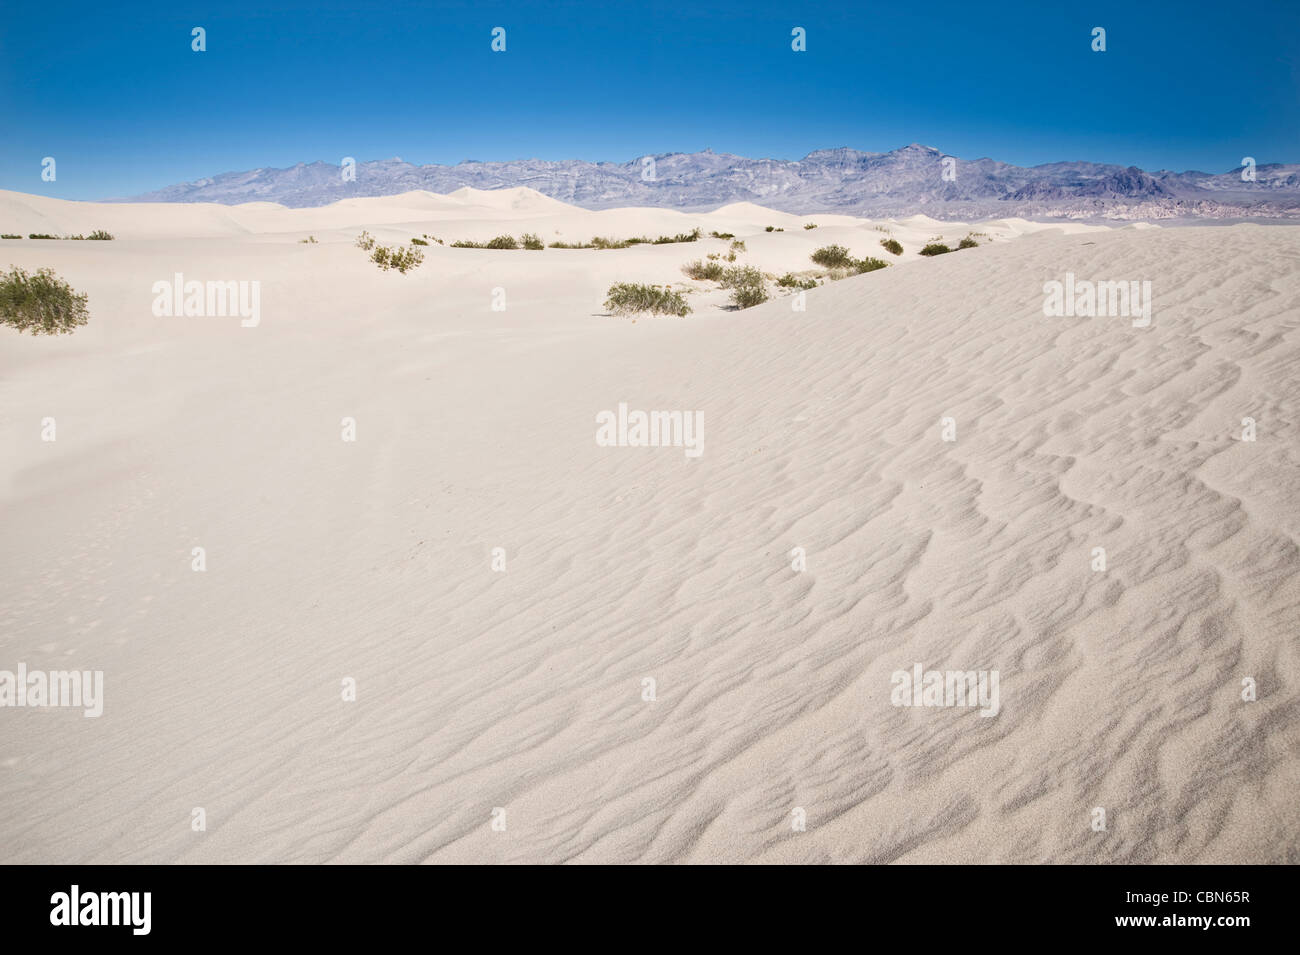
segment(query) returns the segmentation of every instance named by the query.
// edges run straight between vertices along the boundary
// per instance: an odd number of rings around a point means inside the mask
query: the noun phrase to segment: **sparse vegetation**
[[[682,295],[666,286],[662,288],[650,285],[627,283],[617,283],[609,288],[605,307],[615,314],[626,315],[645,313],[684,316],[691,311]]]
[[[769,297],[765,285],[763,275],[757,268],[750,266],[739,266],[725,270],[720,282],[723,288],[732,289],[731,300],[736,307],[742,309],[748,308],[766,301]]]
[[[765,231],[769,233],[776,232],[782,232],[785,230],[783,228],[775,227],[770,225],[765,227]]]
[[[484,244],[484,248],[500,250],[515,250],[519,248],[519,244],[512,235],[501,235],[493,238]]]
[[[707,261],[696,260],[683,265],[682,270],[690,279],[718,281],[722,278],[724,271],[723,265],[715,261]]]
[[[367,231],[363,231],[355,241],[355,246],[365,251],[370,251],[374,249],[376,242],[375,238]]]
[[[815,278],[809,278],[803,279],[799,278],[792,273],[787,273],[776,280],[776,284],[781,287],[787,288],[810,289],[817,287],[819,284]]]
[[[410,240],[413,245],[424,246],[428,246],[429,244],[426,240],[416,237],[414,237]]]
[[[833,244],[816,250],[810,257],[813,262],[827,268],[845,268],[852,264],[853,260],[848,249],[842,246]]]
[[[524,233],[521,237],[521,244],[525,250],[543,250],[545,246],[542,240],[536,234]]]
[[[314,236],[309,236],[301,240],[299,240],[299,244],[318,244]]]
[[[902,244],[893,238],[882,239],[880,243],[883,248],[890,253],[896,256],[900,255],[904,252]]]
[[[103,241],[110,240],[114,240],[115,237],[111,234],[104,230],[95,230],[85,238],[92,240],[99,240]],[[311,241],[315,241],[313,238]]]
[[[816,223],[807,223],[802,227],[806,230],[810,230],[815,229],[818,227]]]
[[[87,295],[75,292],[67,283],[47,268],[38,269],[33,276],[19,268],[15,268],[8,273],[0,271],[0,323],[34,334],[68,334],[88,322]]]
[[[961,239],[957,247],[959,249],[975,248],[979,246],[979,243],[970,235]]]
[[[58,236],[47,234],[42,234],[32,233],[27,237],[30,239],[58,240]]]
[[[403,274],[419,266],[423,260],[423,253],[419,248],[393,247],[379,245],[374,247],[371,256],[371,261],[375,262],[384,271],[395,269]]]
[[[862,274],[888,267],[890,264],[877,258],[869,257],[858,260],[853,260],[850,264],[850,268],[853,274]]]
[[[711,237],[719,239],[728,240],[736,238],[733,233],[721,233],[715,230],[710,233]]]
[[[0,239],[21,239],[23,236],[16,234],[0,234]]]
[[[693,242],[699,239],[701,235],[701,229],[696,228],[689,233],[681,233],[671,237],[661,236],[655,239],[652,244],[669,244],[687,242]]]
[[[932,243],[927,245],[918,253],[923,256],[932,256],[949,253],[953,250],[947,245],[940,243]]]

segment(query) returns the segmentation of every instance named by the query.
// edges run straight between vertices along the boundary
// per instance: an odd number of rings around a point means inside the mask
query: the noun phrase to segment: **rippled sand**
[[[612,281],[682,282],[681,263],[728,247],[722,240],[611,251],[495,252],[431,246],[416,273],[379,273],[351,243],[360,223],[388,242],[427,232],[448,240],[538,229],[546,240],[722,228],[748,243],[742,260],[774,272],[806,268],[810,249],[833,242],[878,255],[879,223],[736,208],[701,217],[648,209],[585,214],[514,190],[509,198],[366,200],[323,210],[193,207],[92,207],[83,226],[64,204],[3,194],[18,228],[117,229],[117,242],[0,243],[0,267],[49,265],[91,296],[92,323],[69,338],[39,341],[0,327],[0,668],[103,669],[106,710],[98,720],[68,710],[0,709],[0,860],[16,862],[1300,862],[1300,227],[1055,229],[1014,222],[957,227],[921,219],[886,224],[909,250],[894,267],[808,291],[804,313],[787,296],[739,313],[699,282],[688,318],[627,320],[602,314]],[[173,276],[262,281],[262,322],[152,316],[151,283]],[[1045,318],[1043,284],[1069,273],[1088,279],[1151,281],[1155,305],[1149,329],[1121,317]],[[892,706],[891,675],[919,663],[932,670],[998,670],[1001,710]],[[702,412],[704,449],[598,447],[595,416],[618,406]],[[987,231],[980,248],[927,260],[914,254],[926,238]],[[57,419],[57,442],[39,440],[44,417]],[[357,441],[340,440],[341,418],[356,419]],[[194,546],[206,548],[207,571],[190,570]]]

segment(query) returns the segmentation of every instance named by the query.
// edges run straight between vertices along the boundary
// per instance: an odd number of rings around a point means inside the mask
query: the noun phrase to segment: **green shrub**
[[[314,236],[310,236],[304,239],[299,240],[299,244],[318,244]]]
[[[733,239],[736,237],[731,233],[721,233],[715,230],[710,233],[711,237],[726,240]]]
[[[690,279],[719,281],[725,271],[720,263],[713,261],[705,262],[696,260],[683,265],[682,270]]]
[[[830,245],[816,250],[811,256],[813,262],[828,268],[840,268],[850,266],[853,261],[847,248],[839,245]]]
[[[423,260],[423,252],[418,248],[378,246],[372,251],[371,260],[383,270],[395,269],[403,274],[419,266]]]
[[[116,237],[104,230],[96,230],[86,237],[91,240],[112,240]]]
[[[923,256],[932,256],[949,253],[953,250],[946,245],[939,243],[932,243],[927,245],[918,253]]]
[[[750,266],[737,266],[725,271],[720,281],[723,288],[732,289],[731,301],[740,309],[748,308],[766,301],[768,297],[762,273],[757,268]]]
[[[572,243],[561,241],[551,242],[549,247],[559,249],[581,249],[594,248],[595,246],[590,243]]]
[[[33,233],[28,236],[29,239],[37,239],[54,240],[58,238],[58,236],[47,234],[41,234]]]
[[[521,237],[521,243],[524,249],[529,250],[544,250],[544,244],[538,235],[529,233],[524,233]]]
[[[818,227],[816,223],[808,223],[803,226],[804,230],[809,230],[814,229]]]
[[[14,268],[10,273],[0,272],[0,323],[34,334],[68,334],[88,322],[87,295],[75,292],[68,284],[47,268],[38,269],[35,275],[30,275],[20,268]]]
[[[889,263],[879,259],[871,257],[867,257],[860,260],[855,260],[851,262],[850,267],[854,274],[861,274],[889,267]]]
[[[684,316],[691,311],[681,294],[666,287],[662,288],[643,284],[617,283],[609,288],[605,307],[615,314],[625,315],[645,313]]]
[[[514,250],[519,248],[519,244],[512,235],[500,235],[490,240],[484,244],[484,248],[502,250]]]
[[[451,247],[456,248],[484,248],[484,244],[466,240],[458,240],[451,243]]]
[[[957,248],[962,249],[973,248],[978,247],[979,243],[969,235],[960,241]]]
[[[776,280],[776,284],[781,287],[792,288],[797,288],[806,290],[817,287],[819,284],[815,278],[801,279],[797,277],[792,273],[787,273]]]
[[[691,233],[681,233],[671,237],[665,236],[661,236],[655,239],[652,244],[669,244],[687,242],[693,242],[699,239],[701,235],[701,229],[695,228]]]
[[[903,254],[903,246],[896,240],[891,238],[889,239],[882,239],[880,243],[885,250],[896,256]]]
[[[371,251],[375,246],[375,238],[367,231],[363,231],[357,238],[355,242],[355,246],[365,251]]]
[[[419,238],[414,237],[410,240],[413,245],[424,246],[428,246],[429,244],[426,240]]]
[[[13,234],[0,234],[0,239],[22,239],[21,235]]]

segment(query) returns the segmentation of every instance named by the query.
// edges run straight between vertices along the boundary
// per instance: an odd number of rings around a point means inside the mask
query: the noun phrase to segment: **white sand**
[[[103,670],[104,716],[65,709],[0,709],[0,862],[833,861],[1300,862],[1300,638],[1300,227],[1124,228],[791,216],[741,204],[703,215],[642,208],[589,213],[519,189],[353,200],[322,208],[82,204],[0,192],[0,232],[115,232],[116,242],[0,241],[0,268],[50,266],[90,297],[91,323],[70,337],[38,340],[0,327],[0,667]],[[739,261],[776,273],[813,268],[807,254],[832,241],[880,258],[881,225],[909,249],[893,268],[813,289],[801,314],[787,297],[735,313],[712,283],[684,281],[679,265],[729,245],[718,240],[607,251],[430,249],[415,273],[381,273],[351,241],[363,227],[388,243],[426,232],[448,240],[534,231],[546,241],[689,231],[734,231],[748,246]],[[1082,278],[1151,280],[1156,304],[1150,329],[1118,317],[1044,318],[1043,283],[1070,271]],[[919,662],[932,669],[998,669],[1001,712],[891,706],[891,674]],[[261,281],[261,325],[243,329],[238,318],[155,318],[151,285],[179,271],[188,279]],[[597,447],[596,413],[630,407],[703,412],[703,450]],[[603,315],[604,291],[617,280],[693,287],[687,318],[629,320]],[[953,242],[976,230],[983,247],[929,260],[914,253],[932,235]],[[340,440],[342,417],[357,419],[356,443]],[[1258,441],[1239,440],[1245,416],[1257,420]],[[194,546],[206,548],[207,572],[190,570]],[[1258,701],[1240,700],[1244,677],[1258,681]],[[507,571],[491,571],[491,548],[506,549]],[[791,570],[793,547],[807,549],[807,572]],[[941,441],[942,417],[955,418],[957,441]],[[57,441],[41,441],[43,418],[57,419]],[[341,700],[343,678],[357,680],[357,702]],[[493,807],[506,808],[506,832],[491,829]],[[1106,831],[1092,830],[1094,806],[1107,809]],[[657,701],[642,701],[642,679],[656,680]],[[506,311],[491,310],[493,288],[506,289]],[[194,808],[206,810],[207,831],[191,831]]]

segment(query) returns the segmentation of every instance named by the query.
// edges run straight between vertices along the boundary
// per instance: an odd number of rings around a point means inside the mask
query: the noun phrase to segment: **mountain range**
[[[355,163],[355,179],[346,180],[341,166],[320,161],[226,173],[116,201],[207,202],[226,204],[265,201],[292,207],[318,206],[352,197],[393,195],[416,190],[447,193],[466,186],[483,190],[524,186],[564,202],[590,209],[645,206],[704,211],[741,200],[796,214],[827,213],[890,216],[924,213],[936,218],[1019,216],[1132,219],[1183,218],[1300,217],[1300,164],[1266,164],[1253,167],[1254,180],[1245,181],[1241,165],[1220,173],[1158,171],[1089,162],[1058,162],[1024,168],[986,158],[965,161],[924,145],[914,144],[887,152],[865,152],[845,147],[813,151],[799,160],[757,159],[710,151],[660,154],[620,163],[529,159],[495,162],[465,161],[452,165],[414,165],[398,158]]]

